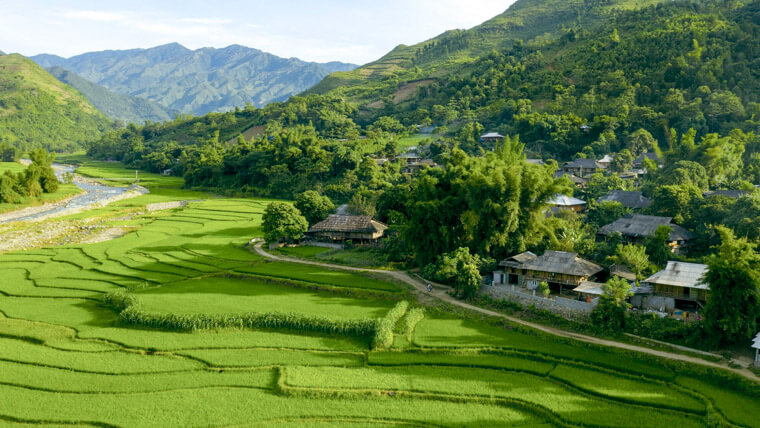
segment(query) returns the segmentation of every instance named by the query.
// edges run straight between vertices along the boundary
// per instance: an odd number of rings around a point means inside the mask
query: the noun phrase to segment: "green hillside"
[[[84,143],[98,138],[102,132],[109,128],[111,122],[80,93],[58,80],[32,61],[18,54],[0,56],[0,141],[11,143],[25,149],[36,147],[42,147],[52,150],[70,150],[82,147]]]
[[[371,101],[373,96],[377,99],[378,90],[398,81],[440,77],[460,72],[462,66],[473,62],[483,55],[508,48],[518,43],[538,44],[555,39],[574,28],[589,29],[622,11],[636,9],[663,2],[658,0],[519,0],[503,13],[469,30],[450,30],[432,39],[410,46],[400,45],[378,60],[351,71],[333,73],[309,90],[310,93],[323,93],[334,90],[358,101]]]
[[[48,69],[50,73],[62,82],[76,89],[84,95],[102,112],[112,119],[135,123],[141,123],[147,121],[164,121],[169,120],[175,115],[171,111],[152,101],[142,98],[116,93],[102,86],[93,83],[64,68],[56,66]]]

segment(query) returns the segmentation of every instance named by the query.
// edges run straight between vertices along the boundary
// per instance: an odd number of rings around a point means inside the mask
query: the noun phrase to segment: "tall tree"
[[[756,245],[749,243],[745,238],[736,238],[731,230],[722,226],[717,227],[721,242],[717,253],[707,259],[708,271],[703,279],[710,287],[710,296],[704,311],[706,332],[714,344],[724,346],[747,342],[757,331],[760,314],[760,257],[756,252]]]
[[[262,220],[262,225],[266,242],[272,243],[282,241],[294,241],[300,239],[308,229],[308,223],[298,209],[289,204],[281,202],[272,202],[266,207]]]
[[[329,197],[320,195],[319,193],[313,190],[308,190],[296,196],[294,205],[302,214],[307,220],[309,224],[314,224],[326,218],[335,208],[335,207]]]

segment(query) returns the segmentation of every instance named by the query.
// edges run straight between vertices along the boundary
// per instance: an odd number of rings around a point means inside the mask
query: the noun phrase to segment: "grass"
[[[398,148],[400,151],[404,151],[408,148],[418,146],[422,142],[426,140],[435,138],[429,134],[423,134],[419,133],[421,134],[417,134],[400,138],[399,137]]]
[[[168,312],[180,314],[196,314],[200,313],[213,314],[253,312],[293,312],[313,316],[320,316],[339,319],[376,318],[384,315],[392,306],[393,302],[361,299],[332,295],[316,291],[285,287],[275,284],[268,284],[262,281],[227,278],[205,278],[178,282],[164,286],[139,290],[134,293],[147,312]]]
[[[123,186],[137,183],[148,188],[181,188],[185,181],[180,177],[167,176],[143,171],[137,171],[133,169],[128,169],[118,162],[113,162],[86,160],[75,158],[71,158],[74,160],[80,160],[79,167],[75,170],[79,174],[93,178],[100,179],[111,185],[118,186]]]
[[[393,263],[388,262],[383,254],[379,251],[371,248],[363,247],[358,247],[350,249],[329,249],[321,247],[309,246],[298,246],[294,247],[285,247],[275,250],[276,252],[286,256],[308,259],[327,263],[343,265],[366,268],[387,269],[394,268]]]
[[[357,273],[351,273],[344,271],[333,270],[302,264],[295,264],[283,262],[268,262],[252,266],[235,269],[237,272],[246,273],[250,273],[274,277],[299,280],[314,283],[342,287],[393,292],[399,292],[400,288],[396,285],[390,282],[373,278],[369,276]]]
[[[719,382],[681,366],[552,337],[519,328],[449,315],[433,309],[392,309],[404,292],[393,282],[384,278],[299,264],[266,261],[245,247],[250,238],[261,236],[261,216],[267,200],[221,199],[182,190],[157,177],[149,194],[75,216],[80,219],[96,217],[114,225],[127,224],[139,227],[121,238],[95,244],[65,246],[0,255],[0,347],[0,421],[70,425],[160,426],[215,425],[310,426],[553,426],[559,424],[610,426],[690,426],[725,423],[757,427],[759,395],[733,381]],[[218,317],[238,314],[286,312],[341,321],[385,317],[384,351],[374,350],[366,337],[258,328],[223,327],[193,331],[172,331],[121,324],[119,312],[103,303],[104,293],[133,296],[144,309],[177,317]],[[144,204],[161,201],[198,199],[180,210],[144,212]],[[95,163],[92,171],[115,178],[125,173],[114,166]],[[282,250],[298,257],[320,257],[325,253],[306,247]]]

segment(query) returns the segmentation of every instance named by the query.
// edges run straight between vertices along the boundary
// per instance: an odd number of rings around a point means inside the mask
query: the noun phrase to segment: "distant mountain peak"
[[[168,43],[154,48],[92,52],[66,58],[45,54],[31,57],[44,67],[60,66],[75,73],[87,81],[103,86],[117,93],[140,97],[153,101],[171,110],[198,115],[214,111],[224,111],[250,103],[258,107],[273,101],[282,101],[309,88],[334,71],[346,71],[354,69],[356,65],[337,62],[323,64],[303,61],[296,58],[285,59],[263,51],[237,44],[221,48],[208,47],[192,50],[178,43]]]

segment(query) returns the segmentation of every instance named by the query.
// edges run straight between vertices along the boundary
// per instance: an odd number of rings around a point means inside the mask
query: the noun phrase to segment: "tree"
[[[702,193],[698,187],[691,185],[664,185],[657,188],[654,193],[652,199],[652,203],[649,208],[649,212],[655,215],[672,217],[676,223],[683,223],[688,212],[688,207],[694,199],[703,199]]]
[[[670,257],[671,251],[668,244],[672,227],[662,225],[657,228],[655,232],[651,237],[647,238],[645,245],[647,254],[652,262],[658,266],[664,266]]]
[[[622,330],[625,324],[626,311],[630,308],[626,300],[633,295],[630,284],[624,279],[617,277],[612,277],[603,285],[603,293],[599,299],[599,303],[590,316],[591,321],[596,328],[604,332],[616,333]]]
[[[11,172],[7,171],[2,175],[0,175],[0,203],[20,203],[22,198],[20,194],[15,190],[16,184],[16,178]]]
[[[282,241],[294,241],[300,239],[308,229],[308,223],[298,209],[289,204],[281,202],[272,202],[266,207],[262,221],[262,225],[266,242],[272,243]]]
[[[708,270],[703,281],[710,286],[710,293],[704,313],[705,317],[705,328],[709,339],[716,345],[725,346],[747,342],[756,332],[760,318],[760,273],[758,269],[760,258],[756,252],[756,245],[749,243],[745,238],[736,238],[731,230],[722,226],[716,226],[721,242],[717,253],[707,259]]]
[[[329,197],[320,195],[319,193],[313,190],[308,190],[296,196],[294,205],[302,214],[306,219],[310,225],[312,225],[326,218],[335,208],[335,207]]]
[[[626,147],[634,157],[646,152],[651,151],[656,151],[656,141],[652,135],[646,129],[639,129],[629,135],[626,139]]]
[[[567,191],[560,183],[552,178],[552,168],[526,163],[519,139],[507,137],[493,152],[471,157],[459,149],[453,149],[444,169],[434,168],[426,169],[412,184],[406,215],[409,227],[405,229],[405,239],[413,248],[417,262],[422,266],[431,262],[440,254],[452,251],[460,247],[466,247],[481,255],[504,256],[525,250],[527,246],[541,242],[548,231],[543,226],[546,219],[546,201],[554,195]]]
[[[586,215],[587,221],[592,225],[598,228],[611,223],[621,218],[628,210],[620,203],[615,201],[603,201],[598,203],[590,203]]]
[[[614,157],[610,165],[611,169],[616,172],[625,172],[631,170],[633,166],[634,158],[633,154],[627,149],[624,149],[617,153]]]
[[[626,244],[624,245],[618,245],[616,249],[616,255],[619,262],[626,265],[632,272],[636,274],[636,281],[640,280],[642,272],[649,266],[649,258],[646,253],[646,249],[644,246],[632,244]]]
[[[549,286],[547,282],[546,281],[542,281],[538,286],[538,290],[544,298],[548,297],[551,291]]]

